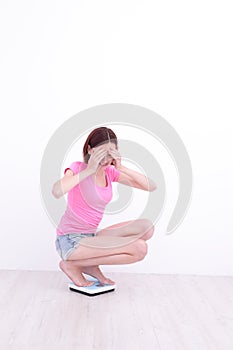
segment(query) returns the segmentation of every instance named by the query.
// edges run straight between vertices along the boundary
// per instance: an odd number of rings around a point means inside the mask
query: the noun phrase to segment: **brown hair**
[[[85,163],[88,163],[90,156],[88,153],[88,146],[89,144],[91,148],[99,146],[106,143],[111,142],[115,144],[117,149],[118,147],[118,143],[117,138],[115,134],[110,128],[104,127],[100,127],[95,129],[88,135],[83,148],[83,158]]]

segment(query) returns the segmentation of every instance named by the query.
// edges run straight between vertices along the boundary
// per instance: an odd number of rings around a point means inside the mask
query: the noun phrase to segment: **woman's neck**
[[[101,177],[103,177],[105,174],[105,169],[98,169],[96,172],[96,176]]]

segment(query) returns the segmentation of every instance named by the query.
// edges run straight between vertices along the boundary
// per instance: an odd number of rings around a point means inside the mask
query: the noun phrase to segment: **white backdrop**
[[[153,152],[164,172],[167,188],[167,200],[164,212],[157,223],[154,237],[148,241],[149,253],[143,261],[131,265],[102,266],[104,271],[171,273],[211,275],[233,275],[233,231],[232,222],[233,168],[231,151],[233,147],[232,129],[233,63],[232,43],[233,23],[233,5],[231,1],[159,1],[62,1],[58,0],[20,1],[15,0],[10,2],[0,1],[1,69],[1,126],[0,130],[1,156],[1,244],[0,269],[57,270],[60,259],[55,250],[55,229],[44,209],[40,194],[40,164],[46,146],[51,136],[62,123],[78,112],[96,105],[115,102],[136,104],[153,110],[167,120],[176,130],[184,142],[192,162],[194,181],[192,199],[187,215],[176,231],[167,237],[164,233],[176,201],[178,192],[178,181],[175,167],[166,151],[160,143],[149,139],[142,144]],[[64,162],[64,167],[72,161],[83,159],[72,147]],[[101,225],[113,224],[113,218],[104,217]],[[125,129],[113,127],[120,138]],[[138,138],[139,131],[131,130],[132,139]],[[142,195],[136,189],[134,201]],[[137,204],[131,209],[134,216]],[[114,218],[114,222],[120,221],[123,217]]]

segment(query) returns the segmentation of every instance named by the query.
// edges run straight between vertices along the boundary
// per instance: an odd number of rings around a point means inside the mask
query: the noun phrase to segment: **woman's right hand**
[[[99,165],[100,161],[104,158],[107,153],[106,149],[99,147],[101,148],[97,148],[99,149],[92,148],[90,157],[88,161],[88,165],[87,167],[88,171],[92,174],[95,173]]]

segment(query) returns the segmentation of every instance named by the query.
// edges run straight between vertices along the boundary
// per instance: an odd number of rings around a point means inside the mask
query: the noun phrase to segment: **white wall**
[[[81,110],[105,103],[118,102],[136,104],[153,110],[167,120],[178,132],[187,148],[192,162],[194,181],[192,201],[184,221],[173,234],[167,236],[163,234],[175,203],[178,183],[174,165],[164,149],[158,144],[160,163],[166,177],[168,196],[165,211],[156,226],[156,234],[149,242],[149,252],[145,260],[131,265],[103,266],[103,270],[112,271],[228,275],[233,275],[232,247],[233,243],[232,217],[233,171],[231,150],[233,146],[232,133],[233,60],[232,43],[233,24],[232,19],[233,6],[231,1],[142,1],[42,1],[20,1],[0,2],[1,64],[1,173],[1,244],[0,269],[57,270],[60,259],[54,248],[55,230],[44,209],[40,195],[40,165],[44,150],[51,136],[62,123]],[[72,157],[71,152],[67,157],[67,165]]]

